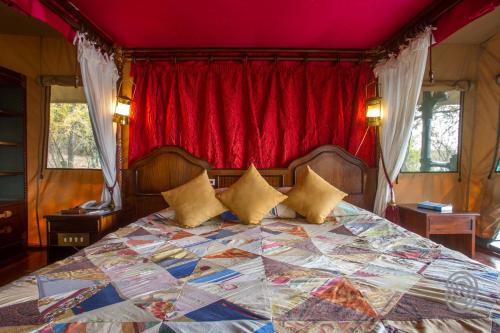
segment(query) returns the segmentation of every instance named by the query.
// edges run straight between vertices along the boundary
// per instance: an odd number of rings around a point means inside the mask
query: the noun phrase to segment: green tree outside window
[[[94,139],[89,116],[88,108],[86,103],[50,103],[50,120],[48,142],[47,168],[56,168],[99,169],[100,167],[97,148]]]

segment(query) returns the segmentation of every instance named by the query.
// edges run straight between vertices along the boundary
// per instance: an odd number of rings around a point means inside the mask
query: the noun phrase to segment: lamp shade
[[[381,107],[381,103],[378,104],[375,104],[369,105],[368,104],[366,117],[368,118],[381,117],[382,112]]]
[[[129,123],[130,109],[131,100],[129,98],[123,97],[117,97],[117,101],[113,118],[113,122],[114,121],[122,125],[126,125]]]
[[[131,102],[130,99],[123,97],[117,97],[117,104],[115,109],[115,113],[122,116],[129,117],[130,113],[130,106]]]
[[[374,97],[367,100],[367,111],[366,116],[368,123],[369,126],[379,126],[380,124],[381,119],[382,115],[382,99],[379,97]]]

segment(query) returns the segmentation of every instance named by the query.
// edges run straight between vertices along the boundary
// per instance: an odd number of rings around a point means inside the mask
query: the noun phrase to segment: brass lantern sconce
[[[366,117],[368,126],[373,126],[377,127],[381,125],[382,111],[382,99],[379,95],[378,80],[370,83],[366,86],[367,91],[370,85],[375,84],[376,86],[375,90],[376,92],[376,96],[366,99],[367,110]]]
[[[118,95],[116,99],[116,103],[114,112],[113,117],[113,122],[117,123],[116,134],[116,165],[118,171],[117,180],[120,185],[122,184],[122,174],[121,172],[123,163],[122,158],[122,130],[125,130],[124,126],[128,125],[130,121],[130,112],[131,104],[135,91],[135,84],[131,81],[132,87],[132,98],[127,97],[123,95],[122,90],[122,82],[121,80],[118,89]]]
[[[115,112],[113,116],[113,121],[121,125],[129,125],[130,111],[131,99],[127,97],[119,96],[118,98],[117,96],[117,101],[115,109]]]
[[[118,89],[118,95],[116,101],[115,112],[113,116],[113,121],[120,125],[124,126],[129,124],[131,103],[134,96],[136,87],[134,82],[130,79],[129,79],[131,86],[131,98],[124,95],[122,91],[123,86],[123,82],[121,79]]]

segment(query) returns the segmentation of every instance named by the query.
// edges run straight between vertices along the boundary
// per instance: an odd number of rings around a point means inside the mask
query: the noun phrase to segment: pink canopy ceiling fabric
[[[438,0],[357,0],[343,1],[321,0],[230,0],[150,0],[146,1],[126,0],[72,0],[71,3],[77,7],[83,15],[116,44],[128,48],[303,48],[320,49],[324,48],[367,49],[378,47],[396,33],[421,12]],[[434,33],[437,43],[465,25],[492,10],[500,4],[500,0],[462,0],[459,4],[440,18],[435,24],[438,29]],[[37,0],[0,0],[12,4],[27,14],[47,23],[61,32],[71,42],[74,34],[69,25]]]
[[[147,1],[127,0],[71,0],[84,15],[119,45],[130,48],[197,48],[201,47],[262,48],[350,48],[361,49],[377,47],[404,26],[421,11],[437,0],[355,0],[343,1],[321,0],[209,0],[151,0]]]

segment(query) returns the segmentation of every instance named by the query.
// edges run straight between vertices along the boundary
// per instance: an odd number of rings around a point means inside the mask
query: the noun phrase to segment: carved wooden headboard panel
[[[305,156],[295,160],[290,164],[289,168],[292,179],[290,183],[294,184],[302,178],[308,165],[320,176],[339,189],[348,194],[348,196],[345,200],[358,206],[369,210],[373,210],[373,205],[377,181],[376,183],[377,176],[376,169],[370,169],[363,161],[358,159],[340,147],[332,145],[325,145],[317,148]]]
[[[215,184],[217,188],[228,187],[238,180],[241,175],[247,170],[245,169],[213,169],[208,172],[210,178],[215,179]],[[275,187],[281,187],[288,186],[287,178],[288,174],[288,169],[259,169],[260,174],[267,180],[269,184]]]
[[[167,207],[167,205],[160,193],[179,186],[187,182],[199,174],[205,169],[210,169],[210,165],[206,161],[196,158],[181,148],[173,146],[165,146],[155,150],[143,158],[137,161],[128,169],[127,174],[124,180],[126,195],[126,204],[134,207],[136,218],[144,216]]]
[[[180,147],[167,146],[158,149],[132,164],[124,174],[123,190],[125,206],[133,208],[134,214],[133,218],[139,218],[167,207],[160,193],[183,184],[200,174],[204,169],[208,170],[209,177],[215,179],[215,187],[228,187],[238,179],[245,171],[241,169],[212,169],[209,163],[193,156]],[[293,161],[287,169],[260,169],[261,174],[274,187],[293,186],[302,175],[307,165],[329,182],[349,195],[346,200],[365,209],[372,210],[376,188],[377,169],[368,167],[365,163],[338,146],[326,145],[317,148],[306,155]]]

